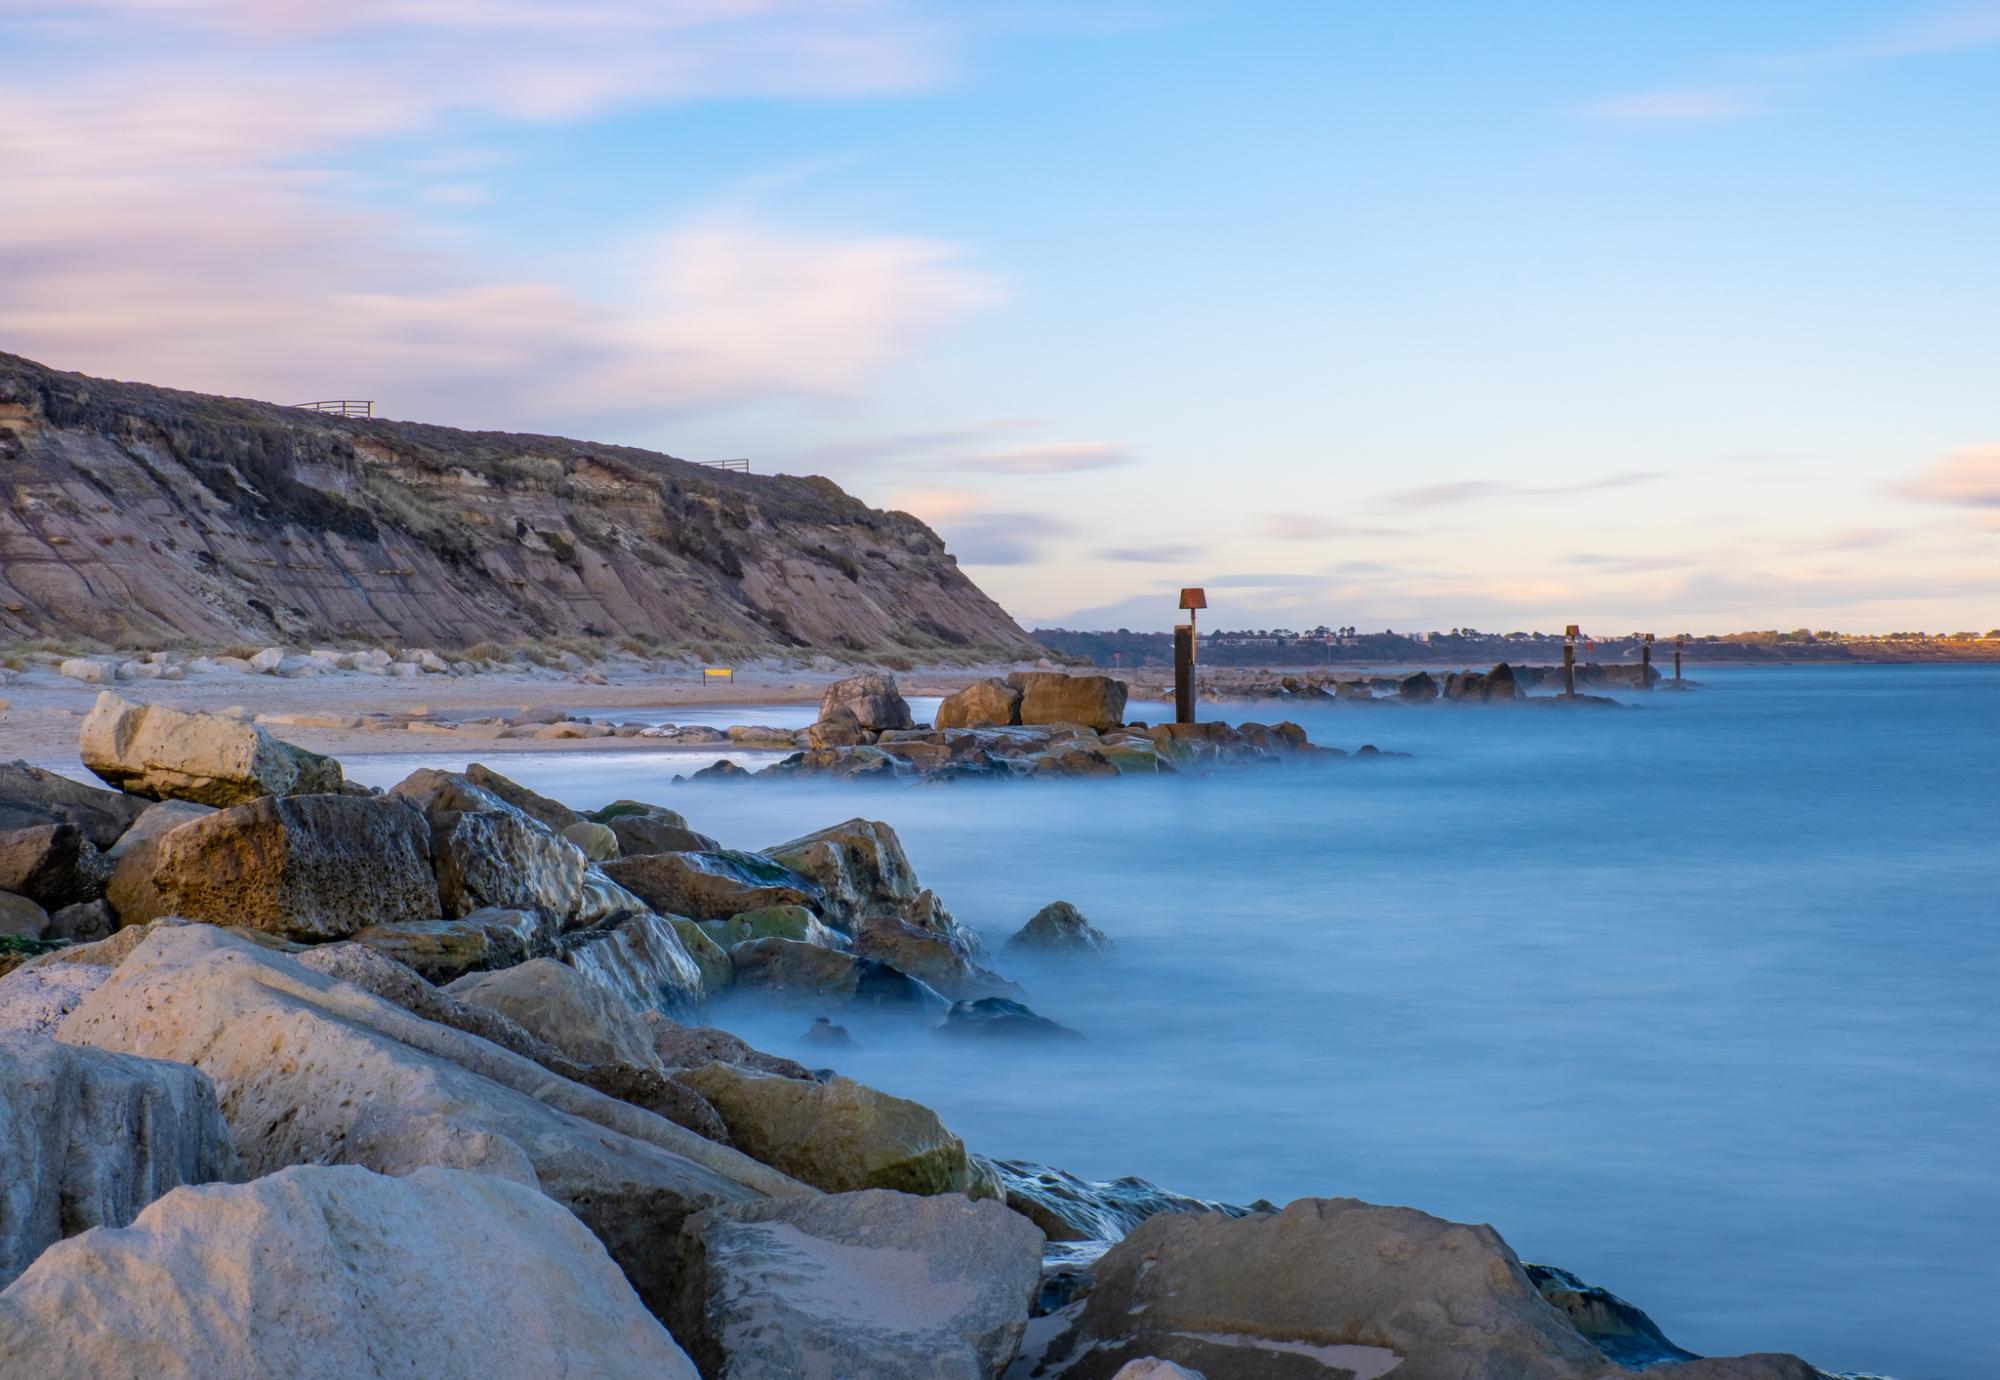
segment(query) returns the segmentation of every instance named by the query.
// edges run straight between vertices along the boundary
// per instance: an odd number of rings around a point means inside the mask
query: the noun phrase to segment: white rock
[[[284,663],[286,656],[284,648],[275,646],[263,649],[248,659],[252,671],[259,673],[273,673]]]
[[[1114,1375],[1113,1380],[1206,1380],[1201,1374],[1169,1361],[1154,1357],[1146,1357],[1128,1362]]]
[[[62,1018],[110,976],[111,967],[81,962],[18,967],[0,978],[0,1034],[30,1034],[52,1038]]]
[[[990,1380],[1011,1358],[1020,1340],[1039,1281],[1042,1236],[1036,1228],[995,1201],[973,1202],[955,1195],[925,1198],[872,1189],[857,1193],[746,1204],[699,1213],[682,1228],[683,1264],[677,1272],[670,1322],[707,1374],[735,1380],[794,1380],[798,1377],[867,1377],[871,1380]]]
[[[58,668],[59,674],[65,677],[87,683],[102,683],[115,679],[115,673],[103,662],[87,658],[69,658],[61,662]]]
[[[190,1067],[94,1049],[81,1049],[36,1035],[0,1033],[0,1164],[5,1164],[6,1190],[0,1197],[0,1283],[11,1281],[53,1242],[93,1226],[124,1226],[155,1198],[179,1185],[234,1177],[237,1162],[209,1079]],[[40,1374],[31,1367],[20,1369],[15,1348],[0,1338],[0,1368],[10,1375]]]
[[[144,1376],[148,1380],[343,1380],[392,1374],[438,1380],[533,1380],[561,1376],[609,1380],[696,1380],[696,1371],[589,1233],[567,1211],[531,1189],[484,1175],[426,1168],[397,1180],[352,1167],[292,1169],[243,1185],[177,1189],[123,1230],[91,1232],[53,1248],[0,1296],[0,1348],[10,1374],[56,1380]]]
[[[421,668],[414,662],[403,661],[390,663],[385,669],[387,676],[407,678],[418,676],[421,672]]]
[[[584,1066],[616,1062],[665,1072],[648,1030],[634,1011],[610,992],[563,963],[543,957],[493,972],[468,973],[443,989],[457,999],[496,1010]]]

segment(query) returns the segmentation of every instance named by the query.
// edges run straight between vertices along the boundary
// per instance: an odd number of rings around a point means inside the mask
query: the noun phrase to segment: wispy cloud
[[[1893,488],[1901,496],[1926,502],[1974,509],[2000,509],[2000,444],[1985,444],[1961,448],[1933,462],[1911,479]]]
[[[1136,463],[1136,458],[1124,446],[1099,442],[1049,442],[1022,446],[968,457],[956,462],[956,469],[1004,475],[1043,475],[1081,472],[1128,466]]]
[[[993,508],[990,497],[974,490],[950,487],[903,489],[891,494],[886,506],[911,513],[931,525],[945,541],[949,550],[965,565],[1014,566],[1034,564],[1045,556],[1044,542],[1074,535],[1078,529],[1069,521],[1043,513]]]
[[[1323,541],[1347,538],[1391,538],[1411,535],[1408,529],[1377,525],[1358,524],[1311,514],[1291,513],[1287,514],[1264,514],[1259,521],[1259,531],[1267,538],[1284,541]]]
[[[1583,113],[1594,118],[1617,121],[1671,123],[1706,123],[1740,118],[1761,112],[1762,103],[1745,90],[1728,87],[1687,87],[1639,92],[1594,103],[1584,107]]]
[[[1116,562],[1140,564],[1181,564],[1201,559],[1206,548],[1196,544],[1168,542],[1151,546],[1113,548],[1100,553],[1104,559]]]
[[[1569,495],[1628,488],[1655,482],[1665,476],[1658,471],[1632,471],[1574,483],[1538,486],[1502,481],[1480,480],[1457,481],[1400,490],[1383,496],[1380,502],[1389,507],[1401,509],[1432,509],[1494,499]]]

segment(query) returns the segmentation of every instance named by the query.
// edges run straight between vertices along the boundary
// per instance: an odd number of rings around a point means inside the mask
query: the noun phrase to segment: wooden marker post
[[[1176,626],[1174,636],[1175,688],[1176,723],[1187,724],[1196,723],[1194,671],[1197,655],[1195,611],[1206,607],[1205,590],[1198,587],[1185,587],[1180,592],[1179,607],[1190,614],[1189,622]]]
[[[1682,680],[1682,653],[1686,638],[1685,634],[1676,635],[1674,655],[1674,678],[1677,683]]]
[[[1567,625],[1563,650],[1564,694],[1565,698],[1575,698],[1575,643],[1580,634],[1579,625]]]
[[[1653,633],[1645,633],[1642,647],[1641,678],[1639,688],[1645,690],[1651,690],[1651,676],[1652,646],[1655,639]]]

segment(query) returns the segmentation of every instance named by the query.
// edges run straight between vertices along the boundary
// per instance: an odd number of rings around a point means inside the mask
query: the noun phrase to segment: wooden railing
[[[337,416],[373,418],[373,400],[337,399],[333,400],[323,400],[292,405],[298,408]]]
[[[750,473],[750,461],[746,458],[708,462],[701,462],[704,466],[738,472]]]

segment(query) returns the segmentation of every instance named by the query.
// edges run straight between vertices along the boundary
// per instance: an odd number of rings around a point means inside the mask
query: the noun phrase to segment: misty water
[[[1137,1173],[1178,1191],[1239,1201],[1345,1194],[1495,1225],[1525,1259],[1561,1265],[1640,1304],[1682,1345],[1706,1353],[1791,1349],[1830,1369],[1874,1369],[1908,1380],[1974,1380],[2000,1373],[1993,1300],[2000,1297],[2000,731],[2000,667],[1938,667],[1699,669],[1705,688],[1620,710],[1205,706],[1205,716],[1299,720],[1320,743],[1408,750],[1415,758],[1172,778],[925,786],[825,783],[669,785],[708,758],[631,752],[510,755],[496,766],[582,808],[625,796],[667,802],[728,845],[758,848],[858,814],[894,824],[923,880],[988,940],[999,968],[1027,985],[1035,1008],[1088,1034],[1081,1045],[979,1045],[850,1019],[860,1044],[830,1061],[850,1076],[931,1105],[975,1150],[1047,1162],[1093,1178]],[[1115,960],[1032,967],[1001,952],[1004,937],[1050,899],[1070,899],[1119,944]],[[830,1057],[799,1039],[813,1013],[721,1005],[714,1017],[765,1047],[819,1065]],[[804,722],[804,709],[652,715],[684,722]],[[408,757],[356,761],[353,776],[387,785],[419,762]]]

